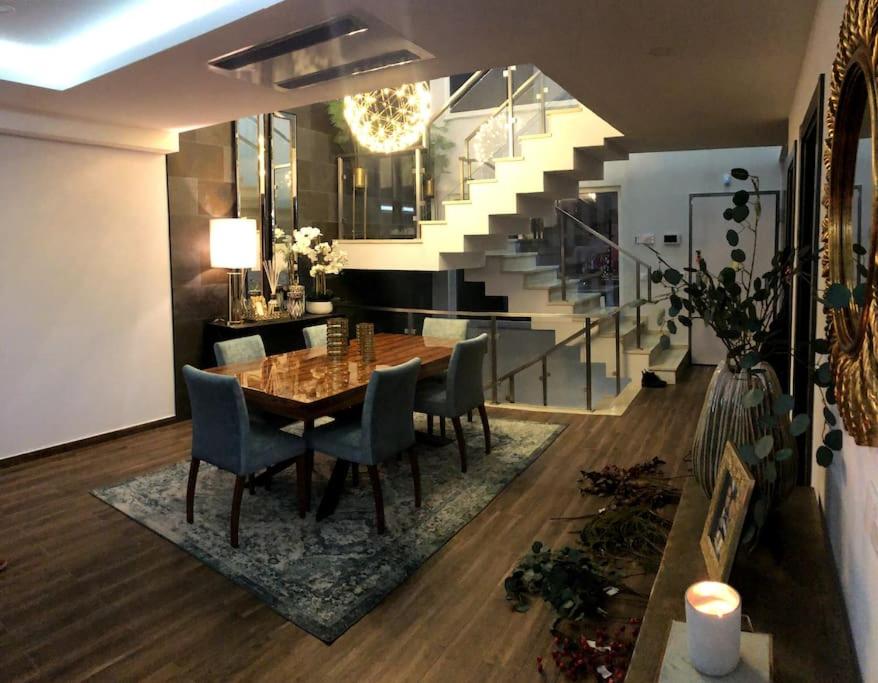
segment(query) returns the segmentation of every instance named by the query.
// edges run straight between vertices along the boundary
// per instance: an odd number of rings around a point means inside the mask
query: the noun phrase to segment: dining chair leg
[[[413,447],[409,451],[409,456],[414,486],[415,506],[416,508],[420,508],[422,503],[421,480],[417,453]]]
[[[472,423],[473,421],[473,413],[472,409],[469,409],[467,412],[467,419],[469,423]]]
[[[485,445],[485,453],[490,455],[491,449],[491,434],[486,409],[484,403],[478,406],[479,414],[482,422]]]
[[[306,461],[306,493],[307,511],[311,510],[312,487],[314,467],[314,451],[310,449],[306,451],[304,456]]]
[[[446,422],[444,416],[439,416],[440,434],[441,438],[446,439]]]
[[[250,495],[256,495],[256,487],[255,474],[250,474],[248,480],[248,486]]]
[[[352,464],[351,466],[352,476],[352,480],[353,486],[358,487],[360,479],[359,464]]]
[[[378,534],[383,534],[386,528],[385,523],[383,495],[377,465],[368,465],[367,469],[371,481],[376,511],[376,526]]]
[[[309,505],[309,469],[307,456],[303,455],[296,459],[297,501],[299,518],[305,518]]]
[[[239,548],[239,528],[241,505],[243,493],[246,482],[246,477],[239,475],[236,479],[233,495],[230,524],[230,542],[232,547]]]
[[[429,414],[426,416],[427,426],[427,431],[428,435],[433,435],[434,431],[433,419],[433,415]]]
[[[466,446],[460,417],[453,417],[452,422],[457,439],[461,462],[461,471],[466,474],[467,470],[467,459]]]
[[[186,507],[186,517],[187,523],[193,523],[194,513],[194,498],[196,487],[197,477],[199,469],[200,460],[192,457],[190,465],[187,488]]]

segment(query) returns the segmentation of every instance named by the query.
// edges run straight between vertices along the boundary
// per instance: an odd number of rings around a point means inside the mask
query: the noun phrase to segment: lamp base
[[[239,269],[234,269],[229,271],[228,276],[228,314],[227,321],[230,325],[243,324],[243,306],[244,278],[243,271]]]

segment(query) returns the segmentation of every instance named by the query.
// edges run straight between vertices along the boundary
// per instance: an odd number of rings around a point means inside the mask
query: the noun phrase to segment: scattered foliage
[[[588,617],[597,617],[605,615],[604,605],[608,595],[606,590],[614,588],[609,578],[596,568],[584,553],[578,549],[566,547],[554,552],[538,541],[533,544],[531,553],[523,558],[513,572],[504,581],[507,600],[513,603],[516,611],[523,612],[528,611],[530,604],[529,596],[538,596],[553,608],[559,618],[576,621]]]
[[[647,571],[654,572],[658,570],[672,523],[648,507],[639,506],[608,509],[589,518],[579,534],[579,539],[584,551],[595,563],[612,565],[632,559],[638,563]]]
[[[588,471],[583,470],[579,480],[581,493],[614,498],[610,507],[625,506],[646,506],[652,509],[659,509],[667,505],[678,503],[680,496],[680,491],[666,483],[667,479],[660,474],[660,467],[666,463],[656,456],[651,460],[626,468],[609,465],[600,470]]]
[[[587,679],[594,679],[611,683],[618,683],[625,680],[637,637],[639,633],[641,620],[632,618],[627,625],[622,625],[610,632],[605,629],[597,628],[591,638],[584,634],[577,637],[556,633],[553,643],[552,657],[559,670],[570,680],[577,681]],[[537,670],[542,673],[542,661],[538,657]]]

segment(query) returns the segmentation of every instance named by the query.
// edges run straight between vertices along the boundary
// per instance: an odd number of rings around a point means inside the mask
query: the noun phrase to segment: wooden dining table
[[[440,375],[447,369],[455,341],[444,339],[397,334],[381,334],[374,337],[374,359],[367,361],[362,358],[357,341],[352,340],[345,359],[329,359],[325,346],[274,355],[258,360],[212,368],[208,372],[237,377],[248,406],[265,412],[303,422],[305,439],[318,418],[337,415],[363,404],[371,373],[378,369],[394,366],[416,357],[421,359],[419,379]],[[350,463],[339,459],[335,464],[317,512],[317,520],[330,516],[338,504]],[[261,475],[268,480],[279,471],[292,464],[292,459]],[[313,452],[307,452],[305,460],[308,464],[307,478],[310,482]],[[303,477],[299,476],[299,495],[303,495]]]

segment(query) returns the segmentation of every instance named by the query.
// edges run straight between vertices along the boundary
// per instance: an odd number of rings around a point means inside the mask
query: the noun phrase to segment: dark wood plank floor
[[[563,422],[569,425],[553,446],[401,587],[329,647],[276,614],[252,595],[89,494],[91,488],[113,483],[188,457],[190,424],[175,424],[49,458],[0,469],[0,555],[10,559],[10,568],[0,576],[0,680],[61,680],[224,679],[307,681],[536,681],[535,656],[548,656],[550,613],[540,606],[525,614],[513,613],[504,599],[502,578],[536,538],[550,544],[571,543],[570,524],[549,519],[592,512],[599,504],[579,496],[576,481],[579,470],[612,462],[623,465],[657,455],[668,460],[674,473],[682,472],[710,372],[693,368],[683,382],[667,389],[642,392],[624,417],[565,416],[547,413],[519,415],[538,421]],[[497,409],[492,416],[517,415],[514,411]]]

